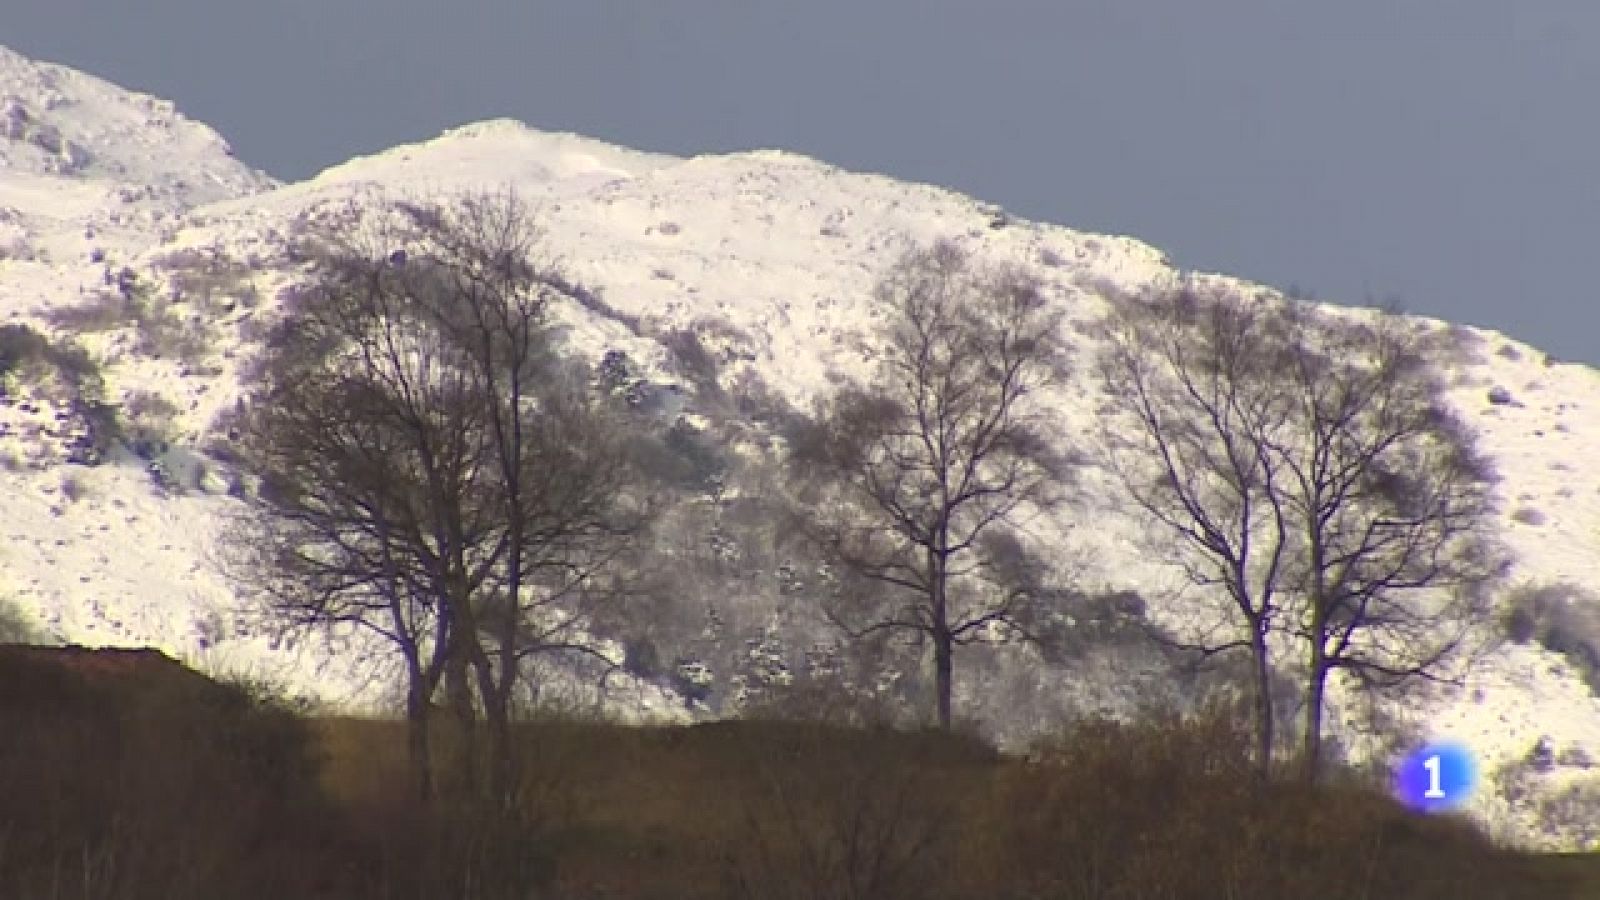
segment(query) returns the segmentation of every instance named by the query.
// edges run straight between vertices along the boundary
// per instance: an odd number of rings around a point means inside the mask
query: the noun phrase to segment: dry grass
[[[257,705],[241,692],[211,683],[158,656],[87,655],[47,657],[0,647],[0,810],[0,881],[9,897],[185,900],[189,898],[319,896],[314,866],[286,865],[291,860],[314,859],[324,809],[311,783],[314,766],[300,723],[287,713]]]
[[[1146,897],[1329,900],[1445,900],[1571,896],[1550,880],[1534,879],[1526,860],[1495,848],[1464,819],[1408,814],[1389,798],[1350,782],[1316,789],[1284,779],[1260,780],[1249,765],[1247,734],[1220,716],[1188,721],[1159,717],[1135,726],[1103,721],[1084,722],[1062,739],[1041,747],[1033,765],[1009,768],[1000,778],[984,833],[990,846],[980,855],[993,879],[1014,875],[1023,882],[1021,896],[1105,900]]]
[[[1082,722],[1025,760],[1003,758],[975,740],[954,736],[780,722],[735,722],[684,728],[632,728],[593,722],[545,721],[525,725],[518,739],[524,777],[517,810],[500,817],[454,795],[426,809],[410,795],[402,722],[346,718],[298,719],[237,692],[185,676],[133,689],[71,673],[8,666],[0,653],[0,873],[6,895],[52,900],[298,897],[388,900],[608,897],[617,900],[894,900],[911,897],[956,900],[1115,900],[1123,897],[1384,900],[1550,898],[1583,896],[1553,880],[1578,863],[1563,858],[1537,877],[1528,860],[1498,851],[1463,821],[1410,816],[1384,797],[1351,787],[1312,789],[1252,777],[1239,728],[1225,719],[1157,716],[1138,724]],[[450,752],[450,734],[440,729],[441,754]]]
[[[593,723],[542,723],[524,731],[525,764],[546,778],[544,792],[527,796],[551,870],[551,896],[727,900],[811,898],[1011,898],[1107,900],[1124,897],[1391,900],[1575,897],[1557,876],[1533,871],[1531,861],[1497,850],[1462,819],[1414,817],[1381,795],[1349,785],[1312,790],[1289,782],[1258,783],[1248,764],[1246,735],[1226,719],[1157,717],[1137,725],[1085,721],[1025,760],[1002,758],[977,742],[959,737],[778,722],[730,722],[686,728],[629,728]],[[397,723],[330,720],[319,723],[341,804],[364,803],[404,776]]]

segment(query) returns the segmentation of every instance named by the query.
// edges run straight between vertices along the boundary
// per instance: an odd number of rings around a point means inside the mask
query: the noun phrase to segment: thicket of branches
[[[1274,664],[1287,663],[1301,675],[1304,694],[1301,758],[1308,777],[1315,777],[1321,756],[1324,698],[1330,674],[1343,672],[1363,688],[1389,688],[1417,678],[1450,679],[1469,658],[1475,629],[1486,621],[1486,590],[1501,569],[1490,534],[1492,473],[1476,451],[1472,435],[1447,409],[1437,377],[1437,355],[1424,334],[1397,315],[1353,321],[1317,312],[1310,304],[1187,288],[1117,299],[1104,327],[1099,373],[1116,417],[1102,420],[1107,455],[1137,507],[1157,526],[1153,536],[1194,587],[1227,600],[1226,613],[1189,645],[1209,654],[1243,647],[1253,662],[1258,762],[1267,767],[1276,745],[1271,680]]]
[[[548,322],[551,304],[572,294],[571,282],[540,253],[537,222],[514,195],[470,195],[450,204],[401,204],[359,230],[327,235],[314,247],[315,277],[272,334],[238,430],[240,466],[259,484],[258,499],[239,520],[232,567],[287,624],[318,627],[349,623],[382,636],[404,664],[416,789],[425,797],[435,789],[428,720],[441,690],[463,736],[457,774],[470,784],[479,781],[476,719],[486,723],[488,793],[504,802],[515,788],[509,720],[531,656],[555,651],[597,655],[584,633],[591,609],[617,596],[616,562],[644,521],[645,509],[629,467],[625,434],[605,401],[554,352]]]
[[[834,622],[856,639],[891,630],[925,642],[932,652],[936,722],[951,725],[954,651],[965,643],[1013,638],[1022,632],[1028,608],[1049,593],[1047,569],[1029,552],[1025,520],[1060,503],[1067,474],[1046,393],[1065,376],[1059,309],[1025,270],[981,267],[950,243],[905,252],[878,283],[873,298],[885,317],[880,371],[869,385],[848,387],[822,401],[813,431],[803,437],[795,455],[796,470],[819,496],[815,514],[802,524],[849,577],[828,600],[827,611]]]

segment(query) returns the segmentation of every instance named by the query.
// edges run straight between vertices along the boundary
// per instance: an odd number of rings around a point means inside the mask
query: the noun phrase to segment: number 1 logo
[[[1476,763],[1470,751],[1462,745],[1450,743],[1426,745],[1405,757],[1395,771],[1394,788],[1397,799],[1410,808],[1425,812],[1438,812],[1458,808],[1468,800],[1476,787],[1477,775]]]
[[[1423,763],[1428,772],[1428,786],[1423,795],[1424,799],[1433,800],[1439,800],[1446,799],[1446,794],[1441,785],[1442,757],[1437,753],[1427,757]]]

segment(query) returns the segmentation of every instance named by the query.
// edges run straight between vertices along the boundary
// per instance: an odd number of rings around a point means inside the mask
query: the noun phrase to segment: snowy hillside
[[[560,311],[569,351],[595,361],[621,350],[661,386],[686,381],[664,340],[678,329],[692,329],[718,360],[721,386],[757,381],[798,408],[841,379],[862,379],[871,371],[875,317],[869,294],[880,270],[905,242],[952,238],[983,259],[1027,264],[1064,308],[1080,360],[1092,352],[1083,328],[1105,309],[1104,294],[1177,279],[1160,252],[1138,241],[1015,219],[996,207],[943,189],[844,170],[775,150],[685,159],[635,151],[503,121],[481,123],[334,167],[302,184],[278,185],[233,159],[221,137],[157,101],[60,67],[36,64],[0,48],[0,321],[78,340],[104,373],[106,398],[149,434],[141,453],[125,447],[101,465],[74,465],[90,427],[62,384],[5,381],[0,408],[0,594],[38,639],[157,647],[211,671],[263,676],[342,708],[375,709],[393,699],[382,670],[352,645],[329,659],[318,646],[280,644],[238,607],[211,561],[233,498],[218,418],[239,394],[239,369],[281,292],[301,270],[290,247],[309,225],[395,200],[510,186],[539,207],[550,253],[601,301]],[[1600,371],[1551,361],[1534,349],[1491,333],[1432,322],[1450,333],[1459,352],[1452,395],[1501,471],[1504,537],[1515,555],[1514,586],[1546,589],[1542,615],[1555,615],[1600,647],[1600,486],[1591,472],[1600,444]],[[1418,734],[1465,739],[1492,770],[1547,741],[1553,757],[1504,797],[1485,796],[1476,811],[1521,840],[1576,844],[1586,837],[1567,824],[1545,826],[1537,798],[1578,784],[1600,795],[1583,759],[1600,759],[1600,703],[1571,660],[1532,641],[1506,644],[1461,692],[1442,691],[1389,712]],[[1085,584],[1157,595],[1173,575],[1142,562],[1132,521],[1104,472],[1086,472],[1083,496],[1050,524]],[[1031,700],[1056,711],[1132,704],[1139,680],[1112,662],[1069,673],[1029,669]],[[1068,435],[1092,433],[1098,390],[1082,368],[1058,400]],[[134,286],[149,296],[163,329],[62,310],[110,307]],[[958,677],[958,705],[1000,717],[994,683]],[[1335,703],[1331,720],[1358,714]]]
[[[257,193],[275,186],[270,178],[233,159],[227,143],[209,127],[182,117],[167,100],[126,91],[86,74],[60,66],[36,63],[0,46],[0,258],[65,263],[108,248],[108,243],[148,244],[174,225],[177,216],[198,204]]]

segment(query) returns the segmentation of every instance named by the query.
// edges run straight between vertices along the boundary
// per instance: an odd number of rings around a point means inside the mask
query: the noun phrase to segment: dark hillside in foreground
[[[1574,856],[1534,860],[1497,851],[1462,819],[1417,819],[1380,796],[1357,790],[1255,784],[1246,774],[1242,737],[1229,721],[1160,719],[1133,726],[1088,721],[1024,761],[1004,758],[980,742],[957,735],[854,729],[781,721],[726,722],[686,728],[641,728],[563,721],[529,723],[518,732],[525,777],[513,832],[484,826],[491,819],[458,794],[424,810],[407,791],[403,726],[394,720],[301,719],[234,687],[216,684],[153,652],[2,648],[0,658],[0,877],[5,896],[52,900],[229,898],[582,898],[706,900],[1133,898],[1540,900],[1594,896],[1572,886],[1589,861]]]
[[[153,651],[10,646],[0,647],[0,852],[0,880],[6,896],[34,898],[149,898],[311,896],[300,860],[309,858],[318,799],[314,786],[315,767],[303,724],[287,713],[262,705],[243,690],[218,684]]]
[[[1544,856],[1538,860],[1538,870],[1554,882],[1558,881],[1570,885],[1573,897],[1592,898],[1600,897],[1600,853],[1563,853]]]
[[[215,682],[154,649],[90,648],[78,646],[53,647],[22,644],[0,644],[0,692],[7,709],[55,696],[60,692],[99,691],[122,694],[203,696],[219,697],[228,692]]]

